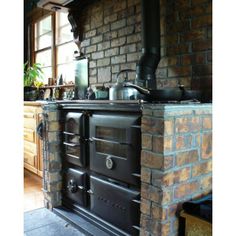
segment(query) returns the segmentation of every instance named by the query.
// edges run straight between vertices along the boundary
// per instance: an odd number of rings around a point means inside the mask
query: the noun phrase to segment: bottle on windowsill
[[[63,78],[62,74],[61,74],[58,80],[58,85],[63,85]]]

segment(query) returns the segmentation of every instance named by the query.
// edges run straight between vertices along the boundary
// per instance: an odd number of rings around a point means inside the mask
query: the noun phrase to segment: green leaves
[[[43,72],[41,68],[41,64],[39,63],[34,63],[31,67],[27,61],[24,65],[24,86],[33,86],[35,81],[42,81],[43,79]]]

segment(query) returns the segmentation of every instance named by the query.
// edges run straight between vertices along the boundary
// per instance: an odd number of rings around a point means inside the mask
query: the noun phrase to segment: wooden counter
[[[42,177],[43,163],[42,156],[42,142],[39,138],[36,131],[37,127],[40,122],[42,118],[42,109],[41,107],[42,103],[40,102],[24,102],[24,168],[25,168],[34,173]]]

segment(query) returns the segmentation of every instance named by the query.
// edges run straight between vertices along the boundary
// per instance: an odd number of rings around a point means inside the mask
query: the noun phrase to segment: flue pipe
[[[156,79],[155,72],[158,64],[160,60],[160,0],[141,0],[142,16],[142,26],[141,30],[142,38],[142,55],[137,65],[136,70],[136,83],[141,86],[151,89],[156,89]]]

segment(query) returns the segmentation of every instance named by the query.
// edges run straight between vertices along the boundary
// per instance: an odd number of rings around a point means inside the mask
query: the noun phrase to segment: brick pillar
[[[52,209],[53,207],[61,205],[61,190],[62,186],[61,167],[62,167],[60,151],[60,137],[61,129],[59,121],[59,112],[57,109],[57,105],[53,103],[49,103],[43,107],[43,119],[45,130],[43,144],[43,182],[44,202],[45,208]]]
[[[156,105],[144,105],[142,121],[142,141],[141,164],[141,217],[140,219],[141,231],[140,235],[151,236],[169,236],[178,235],[178,214],[183,202],[210,193],[212,189],[212,148],[211,144],[212,134],[212,128],[211,121],[212,119],[211,104],[181,105]]]

